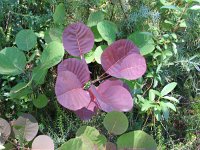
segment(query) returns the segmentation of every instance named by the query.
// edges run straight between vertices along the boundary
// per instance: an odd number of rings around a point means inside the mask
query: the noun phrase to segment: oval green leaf
[[[63,24],[65,21],[65,8],[63,3],[60,3],[56,8],[54,14],[53,15],[53,19],[55,24]]]
[[[101,54],[103,53],[104,49],[108,48],[107,47],[107,45],[101,45],[102,46],[98,46],[96,49],[94,53],[94,57],[97,63],[101,64]]]
[[[146,55],[150,53],[155,49],[155,45],[153,40],[152,37],[151,33],[145,32],[134,32],[136,33],[132,33],[128,38],[129,39],[140,49],[140,53],[143,55]]]
[[[87,24],[89,27],[96,26],[99,22],[104,20],[104,13],[101,11],[98,11],[91,13],[89,16]]]
[[[117,30],[118,30],[116,25],[112,22],[105,20],[103,21],[102,21],[97,24],[97,28],[100,34],[104,40],[108,42],[109,45],[113,43],[115,41],[116,37]]]
[[[35,47],[35,46],[37,42],[37,37],[33,31],[28,29],[24,29],[17,33],[16,38],[16,43],[19,49],[21,50],[28,51]]]
[[[123,133],[127,130],[128,126],[128,120],[125,114],[121,112],[117,112],[113,111],[113,112],[108,113],[105,117],[103,121],[103,123],[105,127],[108,131],[110,133],[115,135],[119,135]],[[116,118],[117,116],[117,120]]]
[[[162,89],[161,93],[161,97],[162,97],[168,94],[169,93],[176,87],[177,83],[175,82],[173,82],[168,84]]]
[[[22,52],[16,48],[14,47],[8,47],[0,51],[0,74],[7,75],[16,75],[20,74],[24,72],[24,69],[26,65],[26,58],[23,52]]]
[[[34,106],[41,109],[42,108],[44,108],[48,103],[48,98],[45,96],[47,95],[41,94],[36,98],[38,99],[34,99],[33,102]]]
[[[54,42],[49,43],[45,49],[44,50],[40,58],[41,64],[41,68],[46,69],[48,69],[58,64],[62,59],[64,55],[64,49],[62,43],[56,41],[52,41]]]
[[[130,149],[128,148],[133,149],[140,149],[151,150],[155,150],[157,149],[157,145],[152,136],[148,135],[148,134],[141,130],[135,130],[137,131],[133,131],[122,135],[117,139],[117,145],[118,149]]]

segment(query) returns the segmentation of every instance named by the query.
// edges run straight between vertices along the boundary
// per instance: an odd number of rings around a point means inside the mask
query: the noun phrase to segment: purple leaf
[[[75,74],[80,81],[82,85],[82,86],[87,82],[90,80],[90,72],[86,63],[84,60],[80,60],[73,58],[68,58],[70,59],[66,59],[59,64],[58,67],[58,74],[63,71],[69,71]]]
[[[75,111],[88,106],[90,102],[90,97],[89,92],[83,90],[82,87],[81,81],[79,80],[75,74],[69,71],[63,71],[58,74],[58,75],[55,86],[55,92],[59,103],[66,108]]]
[[[98,104],[99,108],[106,112],[117,111],[129,111],[132,109],[133,105],[133,100],[130,93],[129,92],[126,88],[122,87],[121,82],[120,84],[119,80],[115,81],[109,80],[107,80],[100,84],[100,85],[96,91],[96,88],[94,86],[90,88],[90,89],[96,98],[96,103]]]
[[[89,105],[88,106],[83,108],[76,111],[75,110],[76,115],[80,117],[81,120],[88,120],[92,118],[92,116],[94,116],[96,114],[97,110],[96,103],[92,101],[91,101]]]
[[[30,114],[27,114],[25,113],[21,115],[18,119],[13,122],[13,126],[14,126],[13,130],[16,138],[21,138],[21,137],[27,141],[30,141],[37,135],[38,131],[39,128],[38,123],[34,117]]]
[[[110,47],[106,48],[101,57],[101,63],[103,67],[106,72],[107,73],[115,77],[120,78],[124,78],[129,80],[133,80],[138,78],[142,76],[145,73],[146,69],[146,62],[144,58],[144,57],[139,54],[139,50],[131,41],[122,39],[124,40],[119,40],[113,43]]]
[[[54,150],[54,143],[53,141],[49,136],[45,135],[41,135],[37,136],[34,140],[32,144],[32,150]]]
[[[10,124],[4,119],[2,118],[0,118],[0,145],[5,143],[5,142],[8,138],[10,136],[11,130]]]
[[[94,42],[94,36],[92,32],[87,26],[82,23],[78,22],[80,23],[75,23],[70,25],[64,30],[63,35],[63,44],[66,51],[70,54],[74,56],[80,56],[88,52],[93,48]]]

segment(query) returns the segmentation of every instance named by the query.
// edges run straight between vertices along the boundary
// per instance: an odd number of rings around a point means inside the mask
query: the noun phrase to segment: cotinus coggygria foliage
[[[75,112],[81,119],[86,120],[90,119],[95,114],[98,109],[108,112],[115,111],[119,111],[126,112],[131,110],[133,106],[133,100],[131,95],[127,88],[125,87],[123,82],[117,78],[130,80],[134,80],[139,78],[145,73],[146,69],[146,62],[144,58],[140,53],[139,50],[131,41],[124,39],[113,42],[111,45],[104,50],[101,56],[101,62],[102,66],[106,73],[112,77],[111,79],[104,80],[97,88],[93,83],[90,78],[90,72],[86,63],[84,59],[83,55],[89,52],[93,48],[94,42],[94,36],[91,30],[87,26],[82,23],[76,23],[70,25],[64,30],[63,35],[63,44],[66,51],[73,56],[78,56],[82,59],[70,58],[62,61],[58,66],[58,74],[55,87],[55,92],[59,103],[64,107]],[[85,84],[91,83],[89,88],[85,88]]]

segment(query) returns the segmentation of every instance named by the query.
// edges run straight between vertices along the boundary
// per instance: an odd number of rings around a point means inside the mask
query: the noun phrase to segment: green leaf
[[[47,43],[49,43],[53,41],[57,41],[62,43],[62,36],[63,30],[59,28],[51,28],[45,32],[44,38]]]
[[[174,111],[176,112],[176,108],[175,108],[174,104],[173,104],[169,102],[165,102],[165,105],[169,108],[170,108]]]
[[[16,43],[19,49],[21,50],[28,51],[35,47],[35,46],[37,42],[37,37],[33,31],[28,29],[24,29],[17,33],[16,38]]]
[[[21,82],[19,83],[11,89],[10,93],[10,97],[13,98],[19,99],[23,97],[28,95],[28,94],[32,93],[32,91],[30,87],[28,85],[26,88],[22,88],[24,87],[28,84],[24,82]],[[21,89],[23,90],[20,90]]]
[[[64,49],[62,43],[56,42],[58,41],[54,41],[50,43],[49,43],[45,49],[44,50],[40,58],[41,66],[41,68],[46,69],[48,69],[58,64],[62,59],[64,55]]]
[[[59,149],[60,150],[90,150],[92,146],[91,145],[89,142],[85,143],[84,142],[82,138],[73,138],[69,140],[62,145]]]
[[[89,16],[87,24],[90,28],[91,27],[95,26],[100,22],[104,20],[104,13],[101,11],[97,11],[92,13],[89,15]]]
[[[146,101],[148,100],[144,101],[143,102],[142,106],[141,111],[147,111],[149,108],[157,106],[155,104],[150,101]]]
[[[48,103],[48,98],[45,96],[47,95],[41,94],[36,98],[38,99],[34,99],[33,102],[34,106],[38,108],[42,108],[46,106]]]
[[[101,64],[101,55],[103,52],[105,48],[106,50],[107,46],[108,45],[101,45],[97,47],[94,53],[94,57],[97,63]]]
[[[117,26],[112,22],[104,20],[105,21],[102,21],[97,24],[97,28],[100,34],[104,40],[108,42],[109,45],[113,43],[115,41],[116,37],[117,30]]]
[[[97,31],[97,26],[93,26],[92,28],[91,26],[91,29],[94,35],[95,41],[96,42],[101,42],[103,39],[100,34],[98,30]]]
[[[168,84],[162,89],[161,93],[161,97],[162,97],[168,94],[169,93],[176,87],[177,83],[175,82],[173,82]]]
[[[7,47],[0,51],[0,74],[9,75],[16,75],[20,74],[24,72],[24,69],[26,65],[26,58],[23,52],[14,47]]]
[[[162,6],[161,9],[169,9],[176,10],[180,11],[180,9],[174,5],[164,5],[166,6]]]
[[[118,149],[140,149],[151,150],[155,150],[157,149],[157,145],[155,141],[152,136],[149,135],[143,131],[139,130],[135,130],[137,131],[133,131],[122,135],[117,139],[117,145]]]
[[[179,103],[179,100],[173,97],[167,96],[166,96],[162,97],[162,98],[175,102]]]
[[[200,5],[195,5],[191,7],[188,9],[195,10],[200,10]]]
[[[123,133],[127,130],[128,126],[128,120],[125,114],[121,112],[117,112],[113,111],[113,112],[108,113],[105,117],[103,121],[104,126],[108,131],[110,133],[115,135],[119,135]],[[116,118],[117,115],[117,120]]]
[[[160,104],[163,114],[163,115],[166,121],[167,119],[168,121],[169,115],[169,110],[167,106],[164,102],[161,101]]]
[[[41,68],[41,65],[38,66],[33,69],[32,76],[33,80],[36,84],[40,84],[39,85],[44,83],[45,82],[45,78],[47,74],[48,70],[49,69],[45,69]]]
[[[151,33],[145,32],[134,32],[136,33],[132,33],[128,38],[130,40],[140,49],[140,53],[143,55],[146,55],[152,52],[155,48],[155,44],[152,38],[152,37]]]
[[[84,57],[86,61],[87,64],[91,63],[91,61],[92,63],[95,57],[94,54],[96,47],[96,45],[94,45],[91,51],[85,54]]]
[[[105,145],[107,141],[106,137],[104,135],[100,135],[99,131],[96,128],[88,126],[83,126],[79,128],[76,134],[77,137],[84,136],[90,140],[93,144],[94,145],[95,145],[100,149],[102,149]]]
[[[154,101],[155,99],[155,94],[154,90],[150,89],[149,92],[149,99],[150,101]]]
[[[65,21],[65,8],[63,3],[60,3],[56,8],[54,14],[53,15],[53,19],[55,24],[63,24]]]

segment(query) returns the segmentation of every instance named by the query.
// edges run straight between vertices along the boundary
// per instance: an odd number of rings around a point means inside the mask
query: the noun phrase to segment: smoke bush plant
[[[133,106],[133,100],[131,95],[126,87],[120,79],[121,78],[129,80],[134,80],[139,78],[145,73],[146,69],[146,62],[144,58],[140,53],[139,50],[131,41],[124,39],[119,40],[114,42],[108,47],[104,50],[101,56],[101,64],[106,73],[101,75],[99,79],[91,81],[90,76],[90,72],[84,58],[84,54],[88,53],[93,47],[94,43],[94,36],[91,30],[87,26],[82,23],[75,23],[70,25],[64,30],[63,35],[63,42],[64,48],[67,52],[73,56],[80,57],[80,60],[75,58],[69,58],[63,61],[59,64],[57,69],[58,73],[55,88],[55,92],[59,103],[64,107],[75,112],[81,119],[86,120],[90,119],[94,115],[95,115],[98,109],[100,109],[107,112],[116,111],[126,112],[131,110]],[[103,81],[97,88],[94,83],[101,80],[105,78],[105,77],[109,76],[113,78]]]

